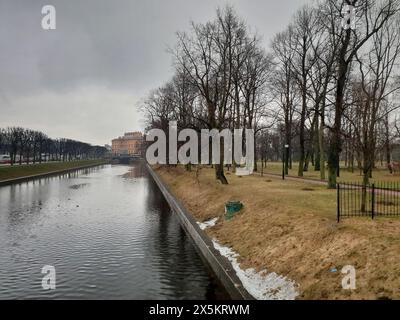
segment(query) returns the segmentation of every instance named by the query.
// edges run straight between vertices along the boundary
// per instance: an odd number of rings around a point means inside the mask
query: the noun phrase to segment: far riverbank
[[[91,167],[109,163],[104,160],[80,160],[78,161],[56,162],[51,162],[39,164],[21,165],[17,165],[4,167],[0,167],[0,185],[5,185],[24,181],[45,176],[67,172],[73,170]]]

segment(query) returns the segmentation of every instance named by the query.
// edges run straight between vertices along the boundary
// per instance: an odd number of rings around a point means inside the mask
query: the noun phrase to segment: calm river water
[[[191,241],[182,228],[144,167],[140,163],[130,166],[110,165],[78,171],[73,173],[0,188],[0,299],[225,299],[230,298],[200,258]],[[42,289],[42,268],[46,265],[54,266],[56,271],[56,290],[46,290]]]

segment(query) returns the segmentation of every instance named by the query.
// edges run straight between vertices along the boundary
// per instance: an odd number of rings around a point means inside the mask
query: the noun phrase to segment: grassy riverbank
[[[215,180],[213,170],[208,168],[201,169],[198,180],[195,172],[187,172],[181,167],[174,168],[158,167],[156,171],[171,190],[193,214],[197,220],[203,222],[216,217],[220,218],[215,226],[206,230],[210,237],[218,239],[221,244],[231,247],[240,254],[240,262],[243,268],[255,267],[258,271],[263,269],[286,276],[299,284],[300,299],[400,299],[400,264],[398,258],[400,254],[400,219],[379,218],[375,220],[364,218],[344,219],[340,224],[336,222],[336,210],[335,191],[325,187],[301,181],[283,181],[278,178],[262,177],[257,175],[239,178],[231,174],[227,176],[230,184],[224,187]],[[234,199],[242,200],[246,208],[231,221],[223,221],[224,202]],[[343,276],[340,272],[344,265],[353,265],[356,269],[356,290],[343,290],[341,283]],[[331,267],[336,267],[337,273],[330,272]]]
[[[38,164],[23,165],[5,166],[0,166],[0,181],[19,178],[26,177],[34,175],[50,173],[50,172],[57,171],[72,169],[87,166],[105,163],[103,160],[79,160],[81,161],[59,162],[53,162]]]

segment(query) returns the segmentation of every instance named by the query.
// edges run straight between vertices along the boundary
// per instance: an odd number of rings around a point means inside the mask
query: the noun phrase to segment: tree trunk
[[[314,170],[316,171],[320,171],[321,169],[321,164],[320,160],[321,160],[320,152],[319,133],[320,131],[319,126],[320,128],[319,120],[319,116],[317,112],[316,117],[316,121],[315,126],[314,137],[313,141],[315,153],[314,154]]]
[[[320,167],[320,176],[321,180],[325,180],[326,179],[325,170],[325,160],[324,141],[324,110],[322,110],[321,113],[321,123],[319,129],[318,135],[319,145],[319,151],[320,161],[319,159]]]
[[[257,162],[257,151],[256,147],[257,149],[256,138],[256,132],[254,135],[254,172],[257,172],[258,171]],[[247,149],[246,152],[247,154]]]
[[[220,181],[223,185],[227,185],[228,183],[228,182],[224,174],[224,143],[223,139],[221,139],[220,150],[220,163],[215,165],[215,169],[216,179]]]
[[[307,172],[309,167],[310,157],[311,152],[309,151],[308,150],[305,157],[303,171],[306,172]]]
[[[303,97],[302,108],[300,126],[299,138],[300,150],[300,157],[299,162],[298,175],[299,177],[303,177],[304,166],[305,158],[305,127],[306,107],[306,98],[304,93],[303,92]]]
[[[387,167],[389,170],[392,175],[392,170],[390,165],[391,161],[390,142],[389,129],[389,125],[388,114],[385,119],[385,145],[386,161]]]
[[[364,150],[364,157],[363,174],[362,191],[361,208],[361,212],[365,213],[366,211],[367,197],[367,188],[369,184],[369,181],[372,171],[371,157],[367,150]]]
[[[350,43],[351,34],[351,30],[348,29],[338,57],[339,65],[339,69],[337,82],[335,106],[335,114],[334,125],[332,129],[330,141],[330,146],[328,154],[328,188],[336,188],[337,176],[339,172],[339,156],[341,152],[341,123],[343,112],[344,93],[349,62],[345,60],[348,47]]]

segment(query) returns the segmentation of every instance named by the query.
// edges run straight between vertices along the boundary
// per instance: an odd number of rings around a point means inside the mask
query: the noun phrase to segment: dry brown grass
[[[328,190],[323,186],[312,185],[305,182],[283,181],[278,179],[255,176],[239,178],[232,174],[227,176],[230,184],[226,186],[219,184],[214,178],[213,169],[202,168],[198,181],[195,172],[187,172],[181,167],[173,168],[159,167],[155,170],[170,187],[172,191],[185,205],[199,221],[206,221],[217,216],[221,217],[216,226],[207,230],[210,237],[215,237],[222,243],[231,247],[240,254],[242,267],[255,267],[259,270],[266,269],[289,277],[299,284],[300,299],[400,299],[400,264],[399,260],[400,248],[400,219],[389,219],[381,218],[374,220],[363,218],[345,219],[339,224],[335,223],[336,213],[335,191]],[[343,265],[354,265],[357,271],[357,289],[353,291],[343,290],[341,286],[342,275],[340,271]],[[225,201],[237,199],[244,203],[245,209],[231,221],[224,221],[223,217]],[[338,273],[332,273],[328,270],[334,266],[338,268]]]

